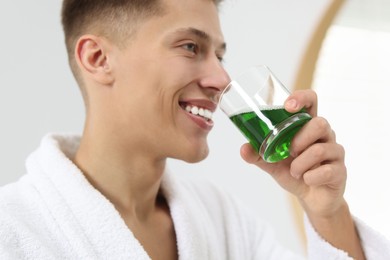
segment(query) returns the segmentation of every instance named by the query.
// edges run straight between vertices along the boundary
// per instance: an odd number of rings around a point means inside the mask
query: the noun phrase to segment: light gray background
[[[27,155],[37,147],[42,136],[48,132],[71,132],[80,133],[83,127],[84,109],[78,89],[68,67],[60,21],[60,0],[42,0],[36,1],[16,0],[0,2],[0,47],[1,51],[0,74],[0,185],[14,181],[24,173],[24,161]],[[325,0],[271,0],[226,0],[221,9],[221,21],[228,47],[226,59],[226,67],[233,77],[249,66],[257,64],[267,64],[288,87],[293,82],[295,71],[306,42],[320,13],[329,1]],[[215,116],[216,125],[209,138],[211,150],[210,157],[203,162],[195,165],[189,165],[175,161],[170,161],[170,168],[174,171],[189,177],[205,177],[219,184],[232,192],[259,216],[274,225],[277,236],[283,244],[298,252],[303,251],[294,225],[286,195],[272,180],[269,176],[252,166],[245,164],[239,156],[239,147],[246,141],[221,113],[217,112]]]

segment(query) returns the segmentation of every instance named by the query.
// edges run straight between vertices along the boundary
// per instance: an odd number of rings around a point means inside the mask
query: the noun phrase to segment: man
[[[80,87],[86,106],[86,122],[82,136],[47,135],[40,146],[29,158],[27,164],[28,174],[19,181],[0,189],[0,258],[9,259],[166,259],[300,259],[276,245],[266,229],[245,213],[237,203],[226,194],[209,184],[178,181],[165,170],[167,157],[197,163],[208,155],[207,136],[213,126],[212,113],[216,108],[217,97],[230,80],[221,63],[226,47],[218,20],[217,1],[207,0],[143,0],[123,1],[101,0],[63,0],[63,23],[71,68]],[[293,112],[305,107],[314,118],[301,130],[293,141],[291,158],[276,164],[265,164],[247,143],[241,150],[242,157],[270,173],[281,186],[298,197],[308,217],[309,243],[309,255],[318,259],[347,258],[347,254],[356,259],[375,254],[375,250],[363,252],[360,237],[343,196],[346,180],[343,148],[335,142],[335,136],[327,121],[316,116],[317,100],[312,91],[300,91],[290,96],[285,105],[287,110]],[[374,234],[364,226],[358,226],[365,244],[364,234]]]

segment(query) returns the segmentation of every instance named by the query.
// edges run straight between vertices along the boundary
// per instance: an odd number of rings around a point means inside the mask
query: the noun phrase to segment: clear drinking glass
[[[290,156],[289,149],[292,139],[302,126],[312,118],[304,109],[296,113],[289,113],[284,108],[284,103],[290,93],[273,74],[267,66],[256,66],[241,75],[231,82],[225,89],[221,95],[219,102],[219,107],[230,119],[244,135],[252,146],[262,157],[266,162],[278,162]]]

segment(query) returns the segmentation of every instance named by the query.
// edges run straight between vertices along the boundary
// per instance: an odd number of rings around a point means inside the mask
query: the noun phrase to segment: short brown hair
[[[68,54],[69,62],[71,69],[76,80],[80,86],[84,99],[86,94],[83,85],[74,57],[75,47],[77,41],[84,33],[91,33],[106,37],[112,40],[116,40],[119,45],[125,39],[129,38],[134,33],[137,24],[142,20],[162,12],[162,8],[159,0],[64,0],[62,6],[62,24],[65,36],[65,42]]]
[[[64,0],[62,6],[62,23],[65,36],[65,40],[70,66],[74,76],[80,87],[85,100],[86,96],[81,77],[79,75],[77,66],[74,59],[75,46],[78,39],[85,33],[93,33],[107,38],[111,40],[115,40],[116,44],[120,44],[131,37],[136,31],[138,24],[144,20],[153,16],[164,14],[164,8],[161,0]],[[211,0],[217,5],[223,0]]]

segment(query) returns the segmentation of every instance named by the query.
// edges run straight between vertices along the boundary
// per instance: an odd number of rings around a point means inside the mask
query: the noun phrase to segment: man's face
[[[216,108],[218,95],[227,86],[229,78],[220,62],[225,50],[225,46],[219,22],[217,8],[211,0],[163,0],[166,6],[166,13],[162,16],[152,18],[146,21],[139,27],[135,36],[125,49],[118,49],[114,50],[113,62],[115,82],[115,131],[123,141],[124,146],[129,145],[129,150],[133,147],[135,142],[140,150],[161,158],[171,157],[191,162],[196,162],[205,158],[208,153],[207,136],[213,125],[211,117]]]

